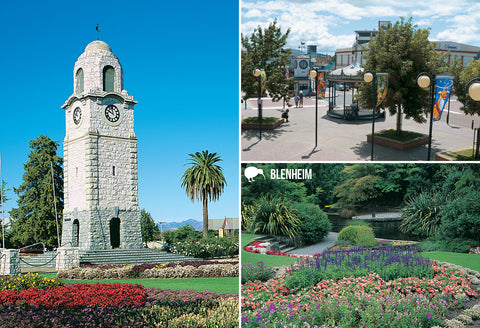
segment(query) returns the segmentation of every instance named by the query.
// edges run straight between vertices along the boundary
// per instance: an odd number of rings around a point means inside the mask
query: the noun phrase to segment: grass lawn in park
[[[253,241],[253,239],[258,236],[254,234],[249,234],[241,233],[241,260],[242,264],[249,263],[255,264],[259,262],[264,262],[267,266],[272,267],[278,267],[286,265],[290,265],[298,261],[298,259],[294,257],[290,257],[252,253],[244,251],[243,248]]]
[[[480,256],[477,254],[472,254],[460,253],[437,251],[432,252],[421,252],[422,256],[439,261],[451,263],[474,270],[480,272]]]
[[[148,287],[151,287],[165,289],[177,289],[184,290],[188,289],[192,290],[201,291],[207,290],[212,292],[238,294],[239,278],[237,277],[221,277],[219,278],[196,278],[174,279],[133,279],[99,280],[62,280],[63,282],[70,283],[113,283],[138,284]],[[49,278],[56,278],[56,273],[41,274]]]

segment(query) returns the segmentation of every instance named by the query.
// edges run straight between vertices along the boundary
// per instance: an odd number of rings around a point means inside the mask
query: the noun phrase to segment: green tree
[[[241,36],[242,49],[241,52],[241,86],[245,93],[244,100],[258,94],[258,78],[253,76],[253,70],[257,68],[265,70],[267,78],[266,89],[274,102],[283,98],[288,105],[289,98],[289,91],[293,83],[293,79],[286,79],[285,74],[285,67],[289,61],[290,49],[283,48],[286,44],[290,29],[283,34],[275,19],[265,30],[258,26],[250,36]]]
[[[305,245],[309,245],[314,244],[319,242],[328,235],[332,227],[332,225],[326,213],[321,210],[318,205],[313,204],[309,203],[294,203],[293,207],[296,211],[298,217],[300,221],[300,226],[302,239]]]
[[[143,242],[147,242],[152,241],[156,239],[157,238],[155,237],[160,235],[160,230],[158,226],[156,224],[150,213],[148,212],[144,209],[142,209],[140,213],[141,218],[141,224],[142,240]]]
[[[388,93],[381,106],[388,109],[391,115],[397,115],[396,126],[396,133],[401,135],[402,127],[402,112],[407,120],[411,118],[420,124],[426,122],[424,115],[428,111],[428,90],[421,89],[416,82],[417,75],[422,72],[435,73],[442,73],[445,68],[445,62],[442,55],[435,51],[433,43],[428,40],[429,34],[429,29],[418,29],[416,25],[412,25],[412,17],[406,21],[402,18],[384,31],[381,29],[373,41],[368,44],[370,48],[366,55],[365,70],[388,73]],[[371,108],[372,104],[371,83],[361,83],[359,87],[361,103],[365,106]]]
[[[59,233],[61,235],[61,229],[63,205],[63,172],[62,168],[63,160],[56,155],[58,143],[45,136],[41,135],[36,139],[29,142],[32,150],[29,156],[29,160],[24,166],[23,184],[18,188],[14,188],[14,192],[19,196],[17,202],[18,208],[11,209],[10,214],[12,218],[12,243],[18,247],[39,242],[43,242],[48,247],[56,246],[58,244],[57,233],[57,228],[55,214],[55,203],[58,215]],[[51,163],[53,168],[54,183],[52,183]],[[55,185],[55,195],[56,199],[53,198],[53,185]]]
[[[480,115],[480,102],[472,100],[465,91],[466,86],[471,79],[476,78],[480,76],[480,60],[474,60],[470,61],[468,65],[464,69],[461,60],[458,60],[453,63],[451,68],[454,79],[454,86],[455,94],[457,95],[458,101],[465,105],[461,109],[466,113],[472,115]]]
[[[222,193],[226,185],[226,181],[222,169],[217,163],[221,161],[220,156],[216,153],[209,153],[207,150],[193,154],[189,154],[190,158],[190,162],[186,163],[192,166],[187,168],[182,177],[181,187],[185,189],[188,197],[189,197],[193,203],[196,199],[202,201],[203,205],[203,234],[206,238],[208,234],[208,201],[217,201]]]
[[[3,180],[2,179],[0,197],[0,202],[1,204],[5,204],[6,202],[10,200],[10,198],[8,198],[7,193],[7,192],[11,190],[8,188],[6,188],[7,182],[6,182]]]

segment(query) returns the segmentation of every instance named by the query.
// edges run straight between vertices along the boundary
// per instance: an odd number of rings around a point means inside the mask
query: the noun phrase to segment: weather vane
[[[99,36],[100,28],[99,30],[99,25],[98,23],[96,27],[97,35],[97,40],[99,40]]]

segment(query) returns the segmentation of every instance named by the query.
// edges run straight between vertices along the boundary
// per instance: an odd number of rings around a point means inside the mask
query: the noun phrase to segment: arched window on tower
[[[115,70],[114,68],[110,66],[106,66],[103,71],[103,90],[109,92],[113,92],[114,90]]]
[[[75,86],[76,88],[75,93],[79,94],[84,92],[84,78],[83,69],[81,68],[79,68],[76,73],[75,78]]]

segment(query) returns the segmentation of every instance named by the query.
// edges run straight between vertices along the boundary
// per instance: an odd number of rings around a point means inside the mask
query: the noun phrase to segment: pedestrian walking
[[[295,103],[295,107],[298,108],[299,100],[299,96],[296,94],[295,93],[294,99]]]
[[[303,100],[304,96],[302,90],[300,90],[299,98],[300,108],[303,108]]]

